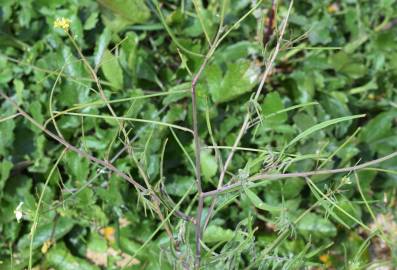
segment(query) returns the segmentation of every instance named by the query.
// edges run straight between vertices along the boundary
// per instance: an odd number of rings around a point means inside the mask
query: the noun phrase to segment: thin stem
[[[160,202],[160,200],[153,190],[151,184],[150,186],[149,178],[145,171],[142,167],[137,157],[136,156],[132,146],[129,139],[128,134],[125,129],[123,121],[117,116],[109,102],[103,90],[100,82],[95,70],[91,66],[88,62],[75,40],[68,31],[65,31],[78,53],[84,64],[88,69],[92,78],[93,78],[96,83],[100,96],[108,108],[112,116],[116,119],[120,129],[124,136],[125,142],[124,144],[128,146],[127,148],[128,152],[131,156],[131,157],[137,168],[139,173],[144,180],[147,187],[146,192],[150,194],[150,197],[153,201],[154,205]],[[162,215],[159,215],[160,219],[162,219]]]
[[[201,221],[204,203],[204,199],[202,195],[204,193],[200,193],[198,205],[196,220],[196,232],[195,236],[196,246],[196,250],[195,265],[194,263],[195,269],[200,269],[201,257],[201,242],[202,234]]]
[[[223,41],[234,29],[237,29],[242,22],[243,21],[253,12],[258,8],[263,1],[264,0],[259,0],[257,4],[253,7],[229,28],[219,39],[219,43]],[[223,16],[224,16],[225,6],[223,6],[222,9]],[[221,22],[221,29],[223,26],[223,17]],[[228,0],[224,0],[226,1]]]
[[[191,129],[181,126],[177,125],[154,120],[144,119],[125,117],[114,116],[104,115],[100,115],[81,113],[63,112],[59,112],[55,111],[57,113],[61,113],[65,115],[79,116],[96,118],[107,119],[112,119],[126,121],[138,122],[147,123],[163,126],[166,126],[172,128],[178,129],[183,131],[188,132],[193,134],[194,133]]]
[[[291,0],[287,14],[282,27],[278,41],[269,61],[266,66],[266,68],[259,85],[257,89],[253,100],[256,101],[258,100],[263,88],[266,81],[273,68],[273,65],[277,56],[278,55],[283,38],[293,3]],[[217,189],[221,189],[228,168],[231,162],[235,152],[242,138],[248,129],[251,116],[249,110],[245,117],[241,128],[230,152],[222,169],[218,183]],[[206,218],[206,224],[208,224],[210,219],[217,200],[216,195],[213,198],[211,205]]]
[[[193,56],[199,57],[203,57],[203,55],[199,53],[194,53],[196,52],[191,51],[183,46],[178,40],[171,30],[166,21],[162,12],[159,4],[157,0],[153,0],[153,2],[157,11],[159,18],[165,29],[171,38],[174,43],[184,52]]]
[[[21,115],[20,113],[17,113],[9,116],[3,117],[5,118],[0,118],[0,123],[5,121],[10,120]]]
[[[212,46],[211,40],[205,25],[203,18],[201,14],[201,4],[198,3],[197,0],[192,0],[193,4],[202,29],[204,33],[206,39],[210,47],[211,46]]]
[[[29,256],[28,269],[31,270],[33,261],[32,262],[33,249],[33,245],[35,233],[39,222],[39,215],[40,209],[44,196],[46,189],[51,178],[53,174],[59,163],[62,159],[67,150],[67,148],[65,148],[61,153],[61,154],[55,163],[50,172],[46,180],[42,191],[39,198],[34,216],[33,221],[33,222],[30,233],[30,237]]]
[[[209,61],[216,49],[219,44],[218,40],[222,29],[220,27],[214,40],[213,45],[208,52],[204,59],[204,60],[195,76],[192,81],[191,90],[192,105],[193,123],[193,131],[195,151],[195,166],[196,182],[199,199],[196,221],[195,236],[196,234],[196,248],[195,265],[195,269],[200,269],[201,249],[201,237],[202,231],[201,224],[201,220],[203,209],[203,199],[202,194],[203,194],[201,182],[201,160],[200,162],[201,155],[200,136],[199,138],[198,124],[197,103],[196,88],[198,81],[204,70]]]
[[[368,202],[368,201],[363,192],[357,172],[354,173],[354,174],[357,187],[361,197],[365,205],[373,220],[375,226],[378,231],[380,232],[382,240],[389,246],[390,249],[390,244],[387,237],[382,229],[377,222],[376,216]]]
[[[166,217],[162,221],[155,231],[149,237],[140,248],[137,249],[132,256],[134,259],[140,252],[140,251],[144,249],[147,245],[153,238],[165,223],[166,222],[168,221],[172,214],[175,214],[175,212],[186,198],[189,194],[193,186],[194,185],[191,185],[180,200],[178,202]]]
[[[74,111],[85,108],[93,106],[101,106],[105,104],[106,103],[102,100],[98,100],[93,102],[81,104],[76,104],[72,107],[66,109],[62,111],[56,111],[56,112],[53,117],[49,118],[44,124],[44,127],[46,127],[50,121],[51,122],[54,119],[63,115],[68,112]],[[152,94],[140,96],[110,100],[108,102],[109,104],[136,100],[160,96],[176,94],[181,93],[185,93],[190,92],[190,89],[186,90],[181,90],[169,92]]]
[[[334,152],[329,155],[327,159],[322,162],[318,168],[319,169],[320,169],[330,161],[334,156],[350,142],[358,133],[361,129],[361,127],[360,127],[356,129],[356,130],[352,135],[347,138],[345,142],[340,145]]]
[[[56,86],[60,80],[61,76],[66,65],[66,63],[65,63],[59,72],[55,81],[53,85],[50,93],[49,102],[49,112],[55,129],[59,137],[64,138],[62,134],[59,129],[54,117],[53,108],[53,97],[55,90]]]
[[[126,180],[132,184],[138,189],[144,192],[146,191],[146,189],[126,174],[117,169],[114,165],[106,161],[96,158],[72,145],[70,143],[56,135],[47,129],[37,122],[28,114],[22,109],[12,100],[1,91],[0,90],[0,95],[5,99],[10,102],[12,106],[14,106],[20,113],[20,114],[50,137],[59,142],[69,149],[75,152],[81,156],[90,160],[91,162],[99,164],[113,172],[122,178]]]
[[[32,64],[27,63],[0,53],[0,56],[5,58],[11,62],[15,63],[19,65],[27,66],[35,70],[45,73],[49,74],[51,76],[58,76],[60,72],[56,70],[52,70],[41,68]],[[94,89],[89,87],[89,85],[84,84],[79,81],[83,81],[92,82],[95,81],[92,79],[81,77],[70,76],[70,74],[66,74],[62,72],[60,74],[61,77],[66,78],[70,81],[88,88],[91,90],[95,90]],[[100,81],[101,84],[111,86],[110,82],[104,81]],[[77,63],[82,60],[75,60],[68,63],[69,64]]]
[[[247,182],[253,182],[261,180],[277,180],[290,178],[301,177],[306,177],[318,175],[334,174],[338,173],[351,172],[361,170],[371,166],[391,159],[397,157],[397,151],[396,151],[388,155],[374,160],[357,165],[343,168],[324,170],[319,170],[313,171],[292,173],[276,174],[259,174],[248,179]],[[227,185],[215,190],[203,193],[204,197],[212,196],[216,196],[222,193],[235,188],[239,187],[244,183],[238,182],[233,184]]]
[[[92,78],[95,82],[97,86],[101,99],[103,100],[112,116],[117,118],[117,116],[110,104],[102,88],[102,86],[98,77],[95,71],[91,66],[84,55],[83,54],[80,48],[73,37],[72,36],[69,31],[65,31],[79,55],[84,64],[87,68]],[[123,133],[124,137],[125,137],[126,145],[130,145],[128,135],[124,128],[123,124],[119,119],[118,124],[120,128],[120,129]],[[134,157],[134,153],[132,147],[128,148],[130,154]],[[136,164],[139,170],[139,164]]]
[[[192,103],[193,125],[193,131],[195,151],[195,164],[196,184],[199,197],[199,203],[198,207],[196,220],[197,222],[195,227],[196,235],[196,247],[195,268],[199,269],[200,265],[201,249],[200,241],[201,237],[201,219],[203,204],[202,192],[201,177],[201,153],[200,155],[201,150],[197,119],[198,118],[197,113],[197,105],[196,88],[197,82],[200,76],[203,71],[208,60],[208,58],[206,57],[198,72],[194,78],[192,82],[191,93]]]
[[[197,73],[193,79],[191,88],[192,96],[193,129],[194,138],[196,171],[196,182],[198,193],[199,200],[198,205],[196,220],[195,236],[196,240],[196,253],[194,265],[195,269],[200,269],[201,253],[201,243],[202,229],[201,224],[204,202],[204,200],[201,182],[201,173],[200,154],[201,150],[197,119],[197,111],[196,88],[198,81],[210,59],[213,55],[216,49],[224,38],[235,28],[236,24],[233,25],[233,26],[228,32],[221,36],[223,29],[224,19],[226,4],[226,0],[224,0],[222,4],[221,11],[221,15],[219,27],[217,33],[213,42],[211,43],[210,48],[203,61]],[[242,21],[252,12],[257,8],[262,1],[259,1],[259,3],[239,20],[238,23]]]
[[[85,57],[82,52],[75,40],[69,32],[70,31],[65,31],[79,55],[84,64],[87,68],[92,78],[95,82],[97,86],[101,99],[103,100],[112,116],[117,118],[117,116],[110,104],[102,88],[102,86],[97,75],[95,71]],[[129,139],[121,121],[118,121],[118,122],[120,129],[123,133],[126,141],[126,145],[129,145]]]
[[[111,171],[116,175],[127,181],[132,184],[135,188],[145,194],[148,194],[150,191],[137,182],[131,177],[114,166],[111,162],[99,159],[76,147],[70,144],[70,143],[56,135],[37,122],[11,99],[0,90],[0,95],[10,103],[21,115],[38,128],[50,137],[63,145],[68,149],[87,159],[92,163],[101,165]],[[174,214],[180,218],[185,219],[187,215],[184,214],[183,216],[178,213]],[[158,200],[160,200],[156,194],[152,193],[151,195]],[[191,217],[189,220],[194,221]]]
[[[172,128],[170,128],[170,130],[175,140],[185,155],[193,169],[195,172],[195,164],[183,145],[176,134]]]

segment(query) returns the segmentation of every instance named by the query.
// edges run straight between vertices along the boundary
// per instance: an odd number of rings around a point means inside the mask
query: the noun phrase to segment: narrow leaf
[[[246,187],[244,185],[244,191],[249,199],[254,205],[256,208],[267,211],[272,212],[280,212],[282,209],[282,207],[279,207],[268,204],[264,202],[252,191]]]
[[[360,114],[362,115],[357,115],[342,117],[334,119],[328,120],[313,126],[304,131],[294,138],[290,143],[285,146],[284,150],[304,138],[310,135],[315,132],[335,124],[346,121],[349,121],[353,119],[365,117],[365,114]]]

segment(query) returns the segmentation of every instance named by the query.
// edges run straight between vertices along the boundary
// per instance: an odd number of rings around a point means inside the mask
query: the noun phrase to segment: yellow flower
[[[48,250],[51,246],[52,245],[52,241],[50,240],[46,240],[48,241],[45,241],[41,249],[41,252],[44,254],[46,254]]]
[[[61,28],[65,31],[67,31],[69,29],[71,21],[72,20],[68,19],[61,17],[63,18],[57,18],[54,22],[54,27],[57,28]]]
[[[329,255],[323,254],[324,255],[320,255],[319,258],[322,263],[327,267],[328,267],[328,268],[332,266],[332,263]]]
[[[337,3],[333,3],[327,7],[327,11],[332,14],[333,13],[335,13],[339,11],[339,5]]]
[[[114,237],[115,231],[116,230],[112,227],[108,226],[109,227],[105,227],[100,230],[101,234],[103,235],[105,239],[112,243],[113,242],[115,241],[115,235]]]

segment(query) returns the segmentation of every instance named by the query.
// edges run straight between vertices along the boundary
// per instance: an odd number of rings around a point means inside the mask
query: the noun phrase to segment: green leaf
[[[119,244],[118,242],[119,247],[121,250],[130,254],[134,254],[137,250],[138,251],[141,246],[141,244],[136,241],[130,239],[132,233],[128,227],[123,227],[125,228],[121,228],[119,233],[120,235]]]
[[[362,216],[361,208],[357,205],[354,204],[345,197],[342,197],[337,199],[336,205],[342,209],[343,209],[343,211],[336,207],[333,208],[333,212],[336,217],[336,221],[339,217],[347,226],[351,227],[357,224],[357,222],[343,212],[345,212],[357,220],[361,220],[361,214]]]
[[[271,92],[266,96],[262,105],[262,113],[265,118],[270,115],[274,114],[273,116],[265,120],[268,123],[282,123],[286,121],[288,117],[287,113],[286,112],[276,113],[284,109],[284,105],[283,104],[280,96],[278,92]]]
[[[76,179],[73,180],[76,180],[80,182],[85,182],[87,179],[89,172],[89,161],[85,158],[80,157],[77,153],[70,151],[65,155],[64,159],[66,163],[66,168],[68,173]]]
[[[16,93],[17,98],[17,102],[19,105],[22,104],[22,103],[24,99],[24,85],[23,81],[22,81],[18,79],[14,79],[13,82]]]
[[[356,59],[351,55],[348,54],[344,51],[340,51],[330,57],[330,63],[333,68],[337,71],[345,74],[352,78],[358,78],[364,75],[366,75],[365,74],[367,70],[363,63],[362,63]]]
[[[305,186],[305,182],[301,179],[297,178],[291,178],[284,182],[282,192],[283,190],[283,196],[286,198],[293,198],[299,195],[301,191],[304,187]]]
[[[173,123],[184,120],[186,116],[186,111],[183,106],[179,104],[174,104],[176,105],[171,106],[169,111],[168,111],[166,115],[162,120],[167,123]]]
[[[107,247],[107,245],[106,240],[97,233],[96,232],[92,232],[89,239],[87,246],[87,249],[91,251],[97,252],[101,252],[106,253]]]
[[[95,66],[99,65],[101,61],[102,60],[106,49],[111,39],[111,32],[109,28],[105,28],[101,35],[99,37],[98,41],[97,41],[95,50],[94,55],[95,55],[94,60]]]
[[[388,112],[384,112],[379,114],[368,122],[363,129],[361,133],[361,140],[369,144],[381,139],[387,136],[391,130],[392,128],[393,122],[393,118],[397,117],[397,112],[396,110]]]
[[[309,32],[308,33],[309,40],[311,44],[315,45],[316,44],[325,44],[329,43],[332,39],[330,33],[331,33],[330,28],[332,25],[332,21],[329,16],[325,16],[321,21],[316,21],[311,24],[311,27]]]
[[[11,170],[13,167],[13,163],[7,160],[3,160],[0,164],[0,201],[3,193],[3,189],[10,174]]]
[[[106,25],[112,28],[116,31],[118,31],[124,28],[128,25],[140,23],[144,22],[150,18],[150,11],[146,5],[144,0],[97,0],[105,8],[103,17],[105,25]]]
[[[356,94],[378,89],[378,86],[376,82],[375,77],[367,83],[358,87],[353,88],[348,91],[350,95],[351,94]]]
[[[121,207],[124,203],[121,192],[125,187],[124,185],[127,184],[118,179],[117,176],[113,175],[109,181],[108,187],[100,188],[96,190],[96,193],[100,199],[107,203],[112,205],[114,207]]]
[[[2,121],[4,122],[0,122],[0,139],[1,137],[0,144],[0,155],[6,155],[6,149],[11,147],[13,145],[14,137],[14,131],[15,125],[16,127],[15,121]]]
[[[206,229],[203,236],[204,242],[208,243],[225,242],[229,241],[233,238],[234,234],[234,232],[233,231],[229,229],[225,229],[219,226],[215,225],[209,225]]]
[[[95,150],[100,151],[106,149],[107,145],[106,141],[101,140],[93,136],[85,136],[84,139],[84,145],[89,148]]]
[[[311,101],[314,95],[315,91],[315,82],[313,79],[314,74],[312,72],[308,71],[295,71],[291,74],[291,78],[293,78],[296,84],[296,89],[294,89],[294,95],[299,102],[300,103],[305,103]]]
[[[249,199],[254,205],[256,208],[267,211],[272,212],[278,212],[282,211],[283,208],[281,207],[274,206],[266,203],[261,200],[254,192],[247,188],[248,187],[243,186],[245,194],[246,194]]]
[[[101,67],[105,77],[112,85],[115,89],[116,90],[120,90],[123,86],[123,72],[118,62],[118,60],[109,50],[105,50],[104,55],[102,62],[102,66]]]
[[[8,63],[5,57],[0,57],[0,84],[6,84],[13,79],[13,74],[11,66],[7,65]],[[3,38],[0,38],[0,42],[1,40],[3,43]]]
[[[353,120],[351,119],[361,118],[365,116],[363,113],[362,115],[358,115],[342,117],[325,121],[309,128],[304,131],[297,136],[286,145],[284,149],[285,149],[291,146],[302,139],[310,135],[315,132],[325,128],[331,125],[333,125],[341,122],[348,121]]]
[[[336,236],[337,231],[335,226],[334,225],[334,224],[318,215],[313,213],[308,213],[301,219],[297,225],[297,230],[303,235],[308,238],[311,237],[321,238],[324,237],[331,237]]]
[[[248,92],[253,88],[257,81],[259,73],[259,71],[247,61],[244,61],[236,63],[228,63],[227,65],[226,72],[223,76],[220,66],[214,64],[208,67],[206,74],[207,74],[207,81],[209,89],[212,99],[215,103],[221,103],[229,101],[235,99],[241,95]]]
[[[33,118],[39,123],[41,124],[44,120],[44,117],[42,113],[42,106],[41,104],[37,99],[30,104],[29,108]],[[34,129],[34,130],[38,130],[35,126]]]
[[[216,175],[218,169],[218,165],[216,159],[213,155],[211,155],[210,151],[202,151],[201,154],[200,158],[201,164],[201,171],[205,179],[208,180],[212,178],[212,177]]]
[[[33,242],[33,248],[35,249],[42,246],[45,242],[51,239],[55,239],[56,240],[61,238],[65,235],[72,229],[74,225],[74,221],[72,219],[64,217],[60,217],[56,222],[52,222],[38,226],[35,235]],[[19,251],[22,251],[29,247],[30,243],[29,233],[22,236],[19,241],[17,245]]]
[[[167,193],[170,195],[182,197],[188,190],[192,185],[192,178],[187,176],[183,176],[175,175],[176,176],[170,178],[170,181],[165,180]],[[196,187],[194,186],[189,193],[192,194],[196,193]]]
[[[91,13],[90,15],[85,22],[84,25],[83,29],[86,30],[90,30],[94,28],[97,23],[98,19],[98,14],[100,13],[96,12]]]
[[[124,41],[121,45],[121,49],[120,54],[122,57],[120,57],[120,64],[121,64],[123,68],[125,68],[128,74],[131,78],[129,78],[131,81],[133,86],[137,84],[137,65],[138,61],[139,37],[135,32],[128,32],[125,37],[125,43]]]
[[[144,1],[145,0],[98,0],[99,3],[112,11],[116,16],[120,16],[123,19],[127,21],[131,24],[142,23],[146,21],[150,16],[150,12]]]
[[[233,62],[246,57],[248,55],[253,53],[257,53],[259,50],[259,48],[257,44],[252,42],[246,41],[240,41],[225,48],[217,51],[214,57],[214,61],[217,63],[224,63]]]
[[[80,258],[73,256],[67,248],[63,243],[56,243],[58,244],[51,249],[46,256],[46,265],[55,269],[56,270],[99,270],[99,267],[92,265],[86,261]]]

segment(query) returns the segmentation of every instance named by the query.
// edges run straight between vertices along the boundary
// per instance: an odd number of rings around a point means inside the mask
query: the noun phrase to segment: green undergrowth
[[[381,269],[394,269],[397,265],[397,233],[396,212],[397,158],[390,158],[363,168],[309,175],[282,175],[294,173],[351,167],[393,154],[397,151],[397,25],[397,5],[394,0],[295,1],[289,11],[290,1],[276,1],[274,26],[265,45],[262,40],[268,36],[271,1],[227,0],[79,0],[0,0],[0,92],[11,99],[0,98],[0,269],[54,269],[58,270],[125,269],[193,269],[196,259],[196,217],[201,216],[200,269]],[[232,185],[216,196],[202,196],[196,182],[198,164],[203,192],[216,191],[227,158],[232,151],[234,155],[224,175],[223,185]],[[195,115],[191,96],[192,80],[208,59],[196,86],[197,98]],[[248,125],[237,147],[233,147],[246,118]],[[260,94],[256,94],[266,69],[270,70]],[[195,154],[197,141],[200,145],[200,159]],[[193,130],[196,116],[198,133]],[[100,165],[93,157],[104,162]]]

